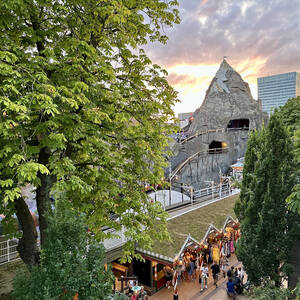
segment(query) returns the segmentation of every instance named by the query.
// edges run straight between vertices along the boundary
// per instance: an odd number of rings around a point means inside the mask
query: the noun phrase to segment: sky
[[[153,62],[162,66],[169,72],[168,81],[178,92],[178,98],[182,101],[174,106],[175,113],[195,111],[201,104],[204,99],[205,92],[218,69],[225,55],[228,63],[241,74],[242,78],[249,83],[253,98],[257,100],[257,77],[289,72],[300,71],[300,0],[179,0],[179,9],[182,22],[170,29],[164,29],[169,38],[167,45],[162,45],[155,43],[148,46],[147,52]]]

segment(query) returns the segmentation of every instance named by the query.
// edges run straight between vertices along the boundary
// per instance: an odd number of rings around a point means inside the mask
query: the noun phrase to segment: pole
[[[220,183],[219,194],[219,198],[221,198],[222,192],[222,174],[221,169],[219,169],[219,173]]]
[[[172,193],[171,186],[171,180],[170,178],[170,182],[169,195],[169,206],[171,206],[171,202],[172,198],[171,193]]]
[[[169,196],[169,206],[171,206],[171,196],[172,198],[171,194],[172,190],[171,189],[171,183],[172,185],[171,179],[172,181],[171,176],[172,175],[171,172],[172,172],[171,167],[171,163],[169,166],[169,175],[170,181]]]
[[[212,180],[212,200],[214,200],[214,182]]]
[[[8,262],[10,262],[10,251],[9,244],[9,240],[7,240],[7,250],[8,258]]]
[[[154,273],[155,287],[156,292],[158,290],[157,281],[157,264],[155,264],[154,269]]]
[[[121,292],[122,294],[124,290],[123,281],[123,276],[121,276]]]
[[[184,202],[183,189],[183,183],[181,183],[181,187],[182,199],[182,204]]]

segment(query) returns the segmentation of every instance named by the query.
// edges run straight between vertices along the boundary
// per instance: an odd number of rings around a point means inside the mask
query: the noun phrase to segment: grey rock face
[[[191,136],[198,132],[204,132],[211,130],[223,128],[223,132],[210,132],[194,138],[184,144],[175,143],[172,148],[175,156],[171,159],[172,171],[189,157],[198,152],[207,152],[212,141],[222,142],[228,149],[226,153],[210,154],[202,155],[194,159],[181,169],[177,175],[177,181],[191,184],[196,188],[205,187],[204,181],[209,180],[213,180],[218,184],[220,171],[224,173],[231,164],[235,163],[238,158],[244,156],[246,150],[248,135],[251,131],[260,129],[263,123],[267,122],[268,118],[267,114],[263,113],[259,102],[253,99],[250,90],[248,83],[244,82],[240,75],[228,64],[226,60],[223,60],[206,93],[206,95],[201,107],[194,112],[194,119],[189,129],[188,135]]]
[[[194,114],[194,120],[190,127],[189,133],[191,134],[199,130],[222,128],[226,128],[230,120],[246,118],[250,120],[249,129],[259,129],[266,115],[262,111],[258,101],[255,101],[252,97],[248,83],[244,82],[239,74],[224,60],[210,85],[202,105]]]

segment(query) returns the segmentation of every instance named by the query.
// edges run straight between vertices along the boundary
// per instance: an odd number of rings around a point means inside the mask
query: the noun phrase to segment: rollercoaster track
[[[202,152],[200,151],[194,154],[188,158],[180,164],[173,170],[169,176],[169,180],[172,180],[176,175],[184,166],[197,157],[197,158],[203,156],[207,155],[215,151],[215,153],[223,153],[229,149],[228,147],[226,148],[220,148],[210,149],[206,151]],[[236,131],[237,130],[249,130],[249,128],[234,128],[230,129],[226,128],[220,128],[216,129],[213,129],[204,131],[200,131],[200,130],[195,133],[187,138],[179,142],[179,144],[183,145],[197,137],[207,134],[212,133],[223,133],[232,130]]]
[[[219,148],[209,149],[205,151],[200,151],[196,153],[189,157],[175,168],[171,173],[169,177],[169,180],[172,180],[181,169],[190,162],[195,159],[201,157],[211,154],[221,154],[227,152],[229,148],[227,147],[225,148]]]
[[[216,129],[213,129],[204,131],[200,131],[200,130],[195,133],[194,134],[179,142],[179,144],[183,145],[184,144],[195,138],[200,136],[203,135],[211,133],[219,133],[217,132],[224,133],[226,130],[226,128],[220,128]]]

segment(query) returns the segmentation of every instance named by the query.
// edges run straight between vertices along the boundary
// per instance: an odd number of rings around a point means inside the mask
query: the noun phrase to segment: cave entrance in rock
[[[209,154],[214,154],[223,153],[227,148],[227,144],[225,142],[219,141],[212,141],[209,145]]]
[[[230,120],[227,126],[227,129],[232,130],[249,130],[249,119],[232,119],[234,120]]]

